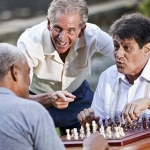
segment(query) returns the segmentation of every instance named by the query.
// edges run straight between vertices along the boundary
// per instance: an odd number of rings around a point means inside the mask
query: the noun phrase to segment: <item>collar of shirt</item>
[[[146,80],[150,81],[150,58],[147,63],[142,72],[141,77],[145,78]]]
[[[149,59],[141,74],[138,79],[135,79],[138,80],[141,78],[143,78],[149,81],[150,81],[150,75],[149,77],[150,71],[149,67],[150,69],[150,59]],[[118,73],[116,79],[113,81],[115,82],[119,80],[120,79],[127,83],[129,83],[124,74],[120,73]]]
[[[0,94],[6,94],[15,95],[15,93],[9,89],[4,87],[0,87]]]

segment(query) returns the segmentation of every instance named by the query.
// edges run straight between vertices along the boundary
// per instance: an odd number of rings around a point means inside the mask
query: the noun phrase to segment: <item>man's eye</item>
[[[114,45],[114,49],[116,52],[119,48],[119,45]]]
[[[128,46],[124,46],[124,50],[128,52],[130,50]]]
[[[53,30],[57,31],[55,32],[60,32],[60,28],[56,27],[53,28]]]
[[[69,29],[68,32],[70,33],[74,33],[75,31],[75,29]]]

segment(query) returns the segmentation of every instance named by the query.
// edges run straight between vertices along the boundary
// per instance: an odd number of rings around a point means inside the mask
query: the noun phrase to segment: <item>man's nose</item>
[[[64,41],[67,36],[67,32],[65,31],[61,31],[59,34],[59,39],[63,41],[63,39]]]
[[[120,58],[124,56],[124,52],[126,51],[122,50],[124,49],[120,47],[116,52],[115,50],[115,53],[116,57]]]

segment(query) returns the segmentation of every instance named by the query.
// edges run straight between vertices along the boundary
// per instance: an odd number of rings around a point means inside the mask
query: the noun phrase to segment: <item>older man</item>
[[[30,69],[27,63],[25,56],[15,47],[9,44],[4,43],[0,43],[0,102],[0,150],[65,150],[64,146],[57,134],[55,130],[53,121],[49,114],[39,103],[32,101],[28,99],[28,87],[30,83],[29,73]],[[109,147],[106,139],[103,138],[99,133],[95,133],[90,137],[86,139],[83,143],[83,149],[88,150],[88,149],[93,150],[105,150]],[[93,144],[94,141],[94,146]]]
[[[47,20],[26,30],[21,36],[18,41],[17,45],[20,50],[24,52],[27,58],[30,67],[32,71],[31,76],[31,80],[30,93],[35,95],[30,95],[30,99],[37,101],[46,106],[52,117],[57,127],[60,127],[61,131],[65,131],[66,128],[81,127],[76,117],[79,112],[85,108],[90,108],[93,97],[93,94],[86,79],[91,76],[91,58],[95,52],[99,52],[109,57],[113,58],[113,43],[112,39],[108,34],[104,32],[97,26],[91,23],[87,23],[88,17],[88,9],[87,4],[85,0],[53,0],[50,5],[48,12]],[[59,90],[66,90],[70,92],[76,96],[75,100],[71,103],[68,102],[69,106],[67,105],[63,106],[63,100],[59,104],[57,100],[52,101],[48,101],[49,97],[49,92]],[[66,102],[64,99],[64,103]]]
[[[91,108],[82,111],[78,114],[78,118],[82,125],[86,122],[90,122],[94,119],[98,121],[100,116],[100,123],[103,119],[107,120],[111,118],[114,121],[116,117],[121,121],[120,115],[124,109],[124,116],[130,123],[132,118],[130,115],[134,111],[133,107],[130,113],[130,105],[125,108],[126,104],[130,103],[135,100],[140,99],[146,99],[145,101],[149,100],[150,96],[150,58],[149,60],[150,54],[150,19],[145,17],[137,12],[132,14],[124,15],[111,26],[110,30],[110,34],[112,35],[114,42],[114,56],[117,64],[109,68],[101,74],[98,85],[96,90]],[[147,110],[142,113],[142,117],[146,118],[150,115],[150,111]],[[142,109],[146,107],[143,103]]]

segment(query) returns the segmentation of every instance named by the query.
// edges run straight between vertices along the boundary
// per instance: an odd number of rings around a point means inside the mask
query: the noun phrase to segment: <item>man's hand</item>
[[[90,137],[86,138],[83,142],[83,150],[109,150],[109,146],[107,140],[98,132],[96,132],[92,134],[91,133]]]
[[[58,108],[59,109],[63,109],[68,107],[69,103],[74,101],[75,97],[75,96],[68,92],[64,90],[65,91],[57,91],[53,93],[50,97],[52,103],[54,107]]]
[[[87,108],[89,109],[85,109],[82,111],[77,115],[78,119],[78,121],[79,121],[81,125],[85,127],[86,123],[89,123],[91,125],[93,120],[97,121],[95,122],[98,123],[100,118],[97,116],[95,116],[94,110],[91,108]]]
[[[63,109],[68,107],[69,103],[74,101],[75,97],[75,96],[68,92],[64,90],[65,91],[61,91],[51,92],[41,94],[33,95],[29,95],[29,99],[36,101],[40,103],[45,107],[47,108],[53,105],[55,107],[59,109]]]
[[[150,108],[150,99],[144,98],[140,98],[140,99],[133,101],[127,104],[124,108],[122,114],[122,120],[124,124],[125,122],[125,120],[127,120],[131,125],[133,120],[137,120],[141,113],[145,110]]]

